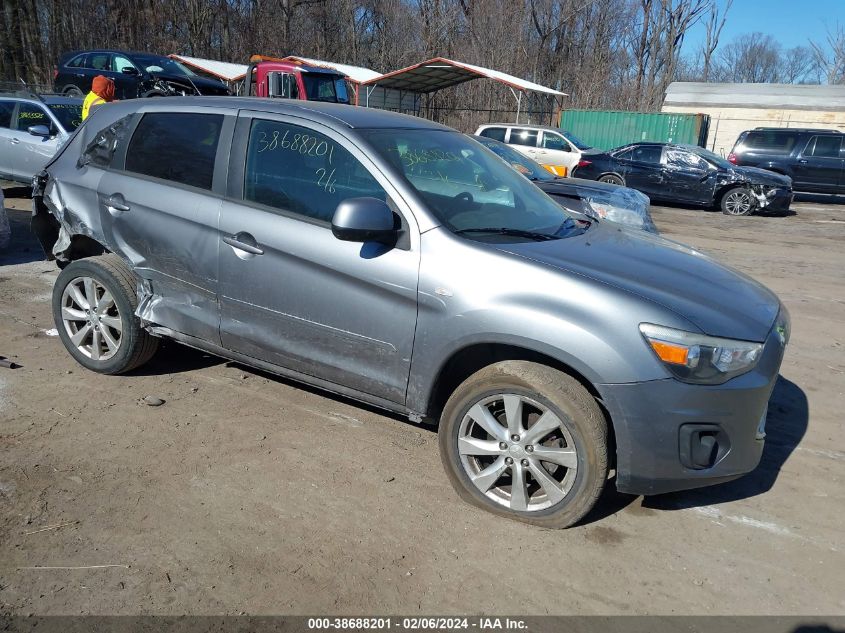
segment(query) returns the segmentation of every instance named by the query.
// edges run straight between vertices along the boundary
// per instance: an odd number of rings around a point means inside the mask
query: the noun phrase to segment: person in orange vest
[[[93,79],[92,88],[84,100],[82,110],[82,120],[86,120],[92,109],[106,103],[114,101],[114,97],[115,93],[113,80],[99,74]]]

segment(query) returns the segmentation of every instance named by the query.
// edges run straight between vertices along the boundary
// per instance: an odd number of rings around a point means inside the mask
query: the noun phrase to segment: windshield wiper
[[[538,240],[549,240],[558,239],[557,236],[548,234],[505,227],[489,227],[485,228],[468,228],[454,231],[458,234],[475,233],[488,233],[512,236]]]

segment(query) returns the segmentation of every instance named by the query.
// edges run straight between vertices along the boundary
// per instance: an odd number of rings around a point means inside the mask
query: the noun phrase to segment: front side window
[[[371,197],[387,200],[386,192],[367,169],[338,142],[313,130],[281,122],[257,119],[252,122],[247,152],[243,196],[246,200],[323,222],[330,222],[338,205],[345,199],[360,197]]]
[[[516,128],[511,130],[510,139],[509,143],[525,146],[536,147],[539,133],[537,130],[517,129]]]
[[[81,116],[82,106],[77,103],[48,103],[47,106],[56,118],[58,119],[65,131],[70,132],[76,129],[81,123]]]
[[[31,126],[41,125],[50,129],[51,133],[55,133],[55,126],[48,115],[41,106],[31,103],[21,103],[18,111],[17,124],[17,129],[21,131],[27,131]]]
[[[124,69],[134,69],[135,67],[133,63],[128,59],[121,55],[115,55],[113,58],[113,68],[115,72],[122,73]]]
[[[223,122],[223,115],[215,114],[157,112],[145,114],[135,130],[127,150],[125,169],[132,172],[208,190],[212,187],[216,151]]]
[[[569,214],[535,185],[490,151],[459,132],[424,129],[389,129],[362,132],[372,149],[394,168],[395,172],[413,188],[434,216],[449,230],[473,239],[488,241],[517,241],[558,238],[572,230],[574,222]]]
[[[506,128],[493,127],[491,128],[486,128],[480,132],[480,136],[482,136],[503,142],[505,141],[506,132]]]
[[[810,156],[828,158],[839,158],[842,141],[842,137],[832,136],[814,136],[808,145],[807,155]]]
[[[663,157],[664,163],[669,167],[673,169],[685,170],[689,169],[698,170],[707,170],[709,166],[706,160],[690,152],[675,148],[667,148]]]

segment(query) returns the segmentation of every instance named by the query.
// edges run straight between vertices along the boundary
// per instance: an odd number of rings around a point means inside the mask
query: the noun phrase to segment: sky
[[[845,27],[845,0],[734,0],[720,39],[720,45],[726,43],[738,35],[757,31],[771,35],[786,48],[807,44],[809,38],[824,40],[826,26],[835,26],[836,22]],[[698,24],[689,34],[685,44],[685,50],[695,50],[704,40],[704,28]],[[717,0],[722,7],[726,4],[725,0]]]

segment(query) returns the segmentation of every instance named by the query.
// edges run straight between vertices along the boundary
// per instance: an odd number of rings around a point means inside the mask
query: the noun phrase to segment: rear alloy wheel
[[[746,216],[751,214],[756,208],[756,202],[750,190],[744,187],[736,187],[726,192],[721,201],[721,207],[724,214],[736,216]]]
[[[59,336],[69,353],[83,366],[99,373],[118,374],[129,371],[148,361],[156,351],[159,341],[143,330],[135,313],[137,306],[134,275],[126,264],[117,256],[109,254],[70,262],[59,275],[53,288],[53,314]]]
[[[519,361],[505,361],[480,370],[459,386],[444,408],[439,433],[441,457],[454,488],[463,499],[494,513],[545,527],[562,528],[576,523],[593,507],[605,484],[607,472],[606,422],[596,402],[581,384],[566,374],[539,364]]]
[[[624,182],[621,177],[613,174],[608,174],[601,176],[597,181],[621,186],[624,186]]]
[[[74,85],[69,85],[64,88],[63,94],[68,97],[82,97],[83,93],[81,89]]]

